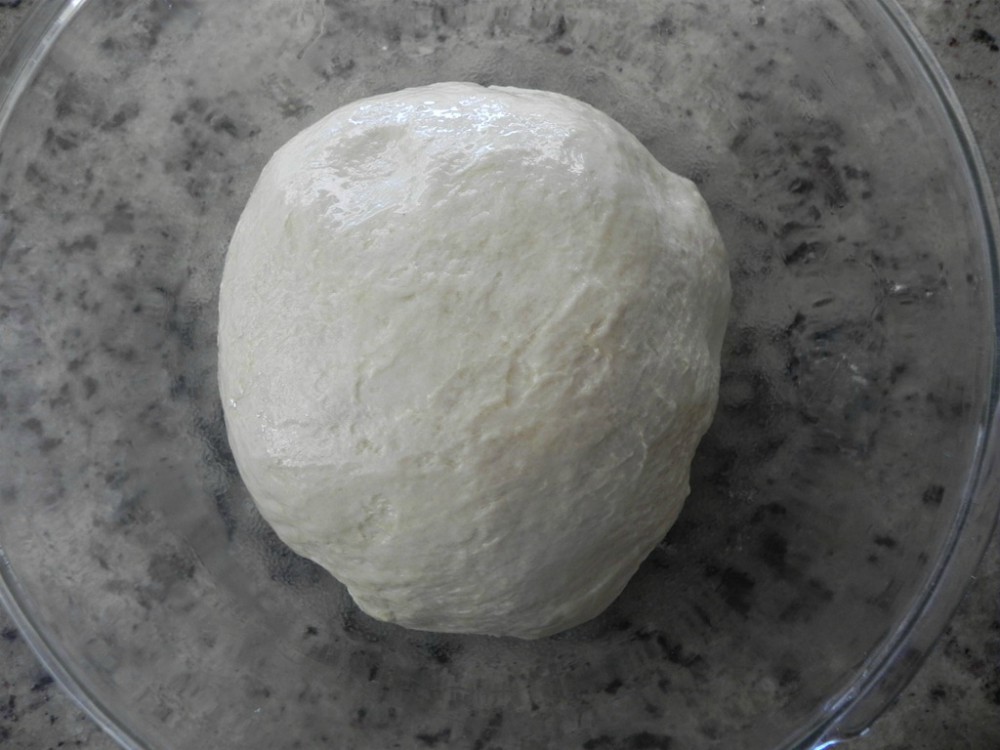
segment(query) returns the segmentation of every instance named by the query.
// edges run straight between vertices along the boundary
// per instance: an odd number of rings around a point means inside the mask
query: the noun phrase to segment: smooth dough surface
[[[348,587],[358,605],[373,617],[424,630],[541,637],[586,621],[608,606],[674,521],[689,491],[689,466],[717,402],[720,351],[730,296],[726,254],[707,207],[692,183],[664,169],[626,129],[587,104],[548,92],[448,82],[349,103],[297,135],[272,156],[250,198],[228,250],[220,297],[219,380],[229,437],[240,472],[263,516],[289,547],[325,567]]]

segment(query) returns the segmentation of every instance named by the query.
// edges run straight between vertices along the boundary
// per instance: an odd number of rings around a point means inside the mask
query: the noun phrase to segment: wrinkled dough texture
[[[358,605],[373,617],[424,630],[541,637],[586,621],[607,607],[674,521],[689,490],[689,465],[717,401],[720,351],[730,296],[726,254],[707,207],[692,183],[664,169],[624,127],[586,104],[554,93],[451,83],[406,90],[345,105],[292,139],[267,164],[240,220],[227,255],[220,298],[220,388],[231,445],[242,476],[263,516],[290,548],[325,567],[348,587]]]

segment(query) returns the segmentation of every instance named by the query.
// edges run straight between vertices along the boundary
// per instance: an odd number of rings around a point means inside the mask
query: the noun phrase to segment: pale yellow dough
[[[717,402],[720,351],[730,296],[726,254],[709,212],[693,183],[666,170],[623,127],[585,103],[547,92],[449,82],[365,99],[337,110],[286,143],[267,164],[238,224],[226,260],[220,298],[219,379],[229,438],[241,473],[261,513],[293,550],[318,562],[345,584],[362,610],[377,618],[424,630],[541,637],[586,621],[609,605],[675,519],[689,490],[689,465]]]

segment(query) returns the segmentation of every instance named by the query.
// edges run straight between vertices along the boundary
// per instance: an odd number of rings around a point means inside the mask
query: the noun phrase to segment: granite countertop
[[[864,750],[934,750],[943,749],[994,750],[1000,746],[1000,534],[996,534],[957,613],[922,668],[891,709],[853,746]],[[1000,5],[994,0],[900,0],[925,36],[949,76],[975,132],[995,188],[1000,188]],[[37,660],[7,615],[0,610],[0,746],[15,748],[49,748],[76,747],[91,750],[109,750],[117,745],[65,695]],[[0,0],[0,50],[4,49],[37,0]]]

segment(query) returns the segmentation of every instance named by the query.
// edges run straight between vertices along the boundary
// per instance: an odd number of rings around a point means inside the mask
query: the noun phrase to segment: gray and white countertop
[[[919,673],[881,720],[853,746],[862,750],[993,750],[1000,748],[1000,534],[995,535],[958,611]],[[976,134],[995,188],[1000,188],[1000,0],[901,0],[946,70]],[[116,746],[60,689],[36,659],[5,613],[0,611],[0,747],[35,749],[76,747],[91,750],[110,750]],[[20,24],[39,0],[0,0],[0,52],[6,48]]]

